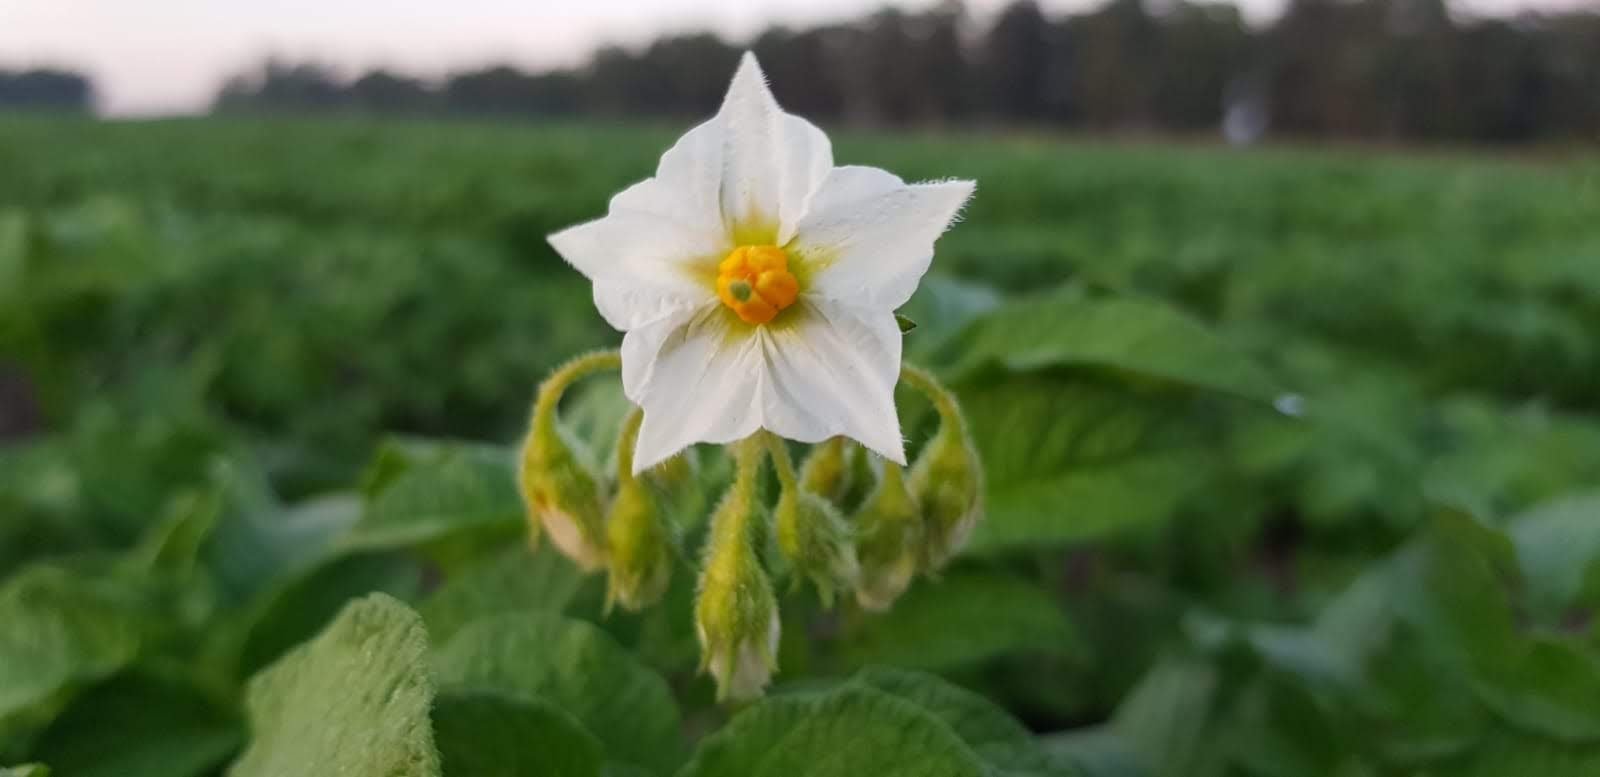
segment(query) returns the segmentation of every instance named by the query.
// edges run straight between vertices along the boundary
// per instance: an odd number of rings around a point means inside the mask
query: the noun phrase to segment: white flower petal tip
[[[954,180],[909,184],[888,172],[866,167],[834,167],[830,141],[820,129],[780,108],[755,57],[743,55],[717,115],[692,129],[664,154],[654,176],[614,196],[606,216],[550,235],[549,242],[564,259],[593,283],[595,305],[607,322],[625,334],[622,350],[624,393],[646,412],[634,461],[639,473],[696,443],[727,443],[764,429],[803,443],[848,436],[897,464],[906,462],[893,396],[901,359],[901,337],[892,312],[908,300],[932,262],[934,241],[957,219],[976,188],[972,181]],[[727,269],[739,251],[750,260]]]

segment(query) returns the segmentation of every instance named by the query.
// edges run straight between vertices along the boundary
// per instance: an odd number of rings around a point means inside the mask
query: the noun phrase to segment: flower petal
[[[785,245],[794,234],[809,199],[833,167],[831,144],[823,132],[806,120],[781,111],[753,54],[745,53],[714,122],[719,123],[723,134],[720,194],[721,214],[733,234],[764,228],[775,228],[774,243]]]
[[[609,324],[623,332],[702,303],[712,296],[710,289],[695,277],[717,261],[717,251],[722,248],[717,237],[698,234],[663,214],[614,208],[608,216],[549,235],[549,243],[567,261],[592,281],[595,305]],[[618,199],[653,181],[646,181],[618,195]]]
[[[906,303],[932,260],[934,240],[947,228],[973,192],[975,184],[969,180],[907,185],[895,175],[875,168],[848,166],[834,169],[812,197],[808,211],[799,224],[793,255],[812,270],[809,294],[876,310],[892,310]]]
[[[761,426],[785,438],[813,444],[837,435],[848,436],[888,459],[904,465],[904,447],[893,397],[900,367],[902,338],[891,311],[868,311],[826,300],[808,298],[785,314],[798,313],[790,325],[761,327],[763,365]]]
[[[763,373],[758,338],[732,330],[733,314],[717,301],[689,311],[681,312],[627,332],[622,347],[624,394],[645,412],[635,450],[635,473],[644,471],[697,442],[725,443],[745,438],[760,428],[758,393]]]

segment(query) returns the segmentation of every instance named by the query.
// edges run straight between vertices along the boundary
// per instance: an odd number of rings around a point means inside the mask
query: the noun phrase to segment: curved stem
[[[945,423],[951,425],[952,431],[965,433],[965,419],[961,412],[955,395],[946,388],[927,370],[908,363],[902,363],[901,378],[928,398]]]
[[[532,422],[535,428],[552,426],[557,405],[567,388],[576,381],[593,373],[605,370],[621,369],[620,351],[613,349],[587,353],[571,359],[553,371],[540,385],[534,406]]]
[[[634,407],[624,419],[618,439],[616,452],[617,464],[617,481],[620,485],[634,482],[633,467],[635,449],[643,415],[642,408]]]
[[[798,494],[799,490],[796,473],[787,446],[781,438],[770,432],[763,431],[759,433],[763,436],[767,449],[771,456],[778,479],[783,491]]]

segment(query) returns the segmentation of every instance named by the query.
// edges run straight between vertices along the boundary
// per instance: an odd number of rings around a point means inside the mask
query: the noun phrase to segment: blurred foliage
[[[548,230],[602,213],[609,194],[650,171],[668,133],[607,127],[203,121],[118,125],[11,119],[0,127],[0,654],[0,764],[46,763],[65,775],[367,774],[757,774],[1258,775],[1588,775],[1600,773],[1600,571],[1600,191],[1596,163],[1050,144],[1026,138],[844,136],[836,156],[906,175],[974,177],[981,191],[908,308],[907,352],[957,388],[988,466],[988,515],[962,560],[879,616],[787,596],[779,684],[771,698],[738,712],[718,709],[696,667],[691,570],[677,569],[663,605],[641,614],[603,613],[603,586],[546,548],[528,549],[510,461],[537,380],[561,357],[617,340],[594,312],[585,283],[544,245]],[[595,382],[564,410],[576,434],[605,456],[622,403],[614,383]],[[901,407],[913,448],[927,438],[931,414],[908,397]],[[708,496],[728,477],[720,456],[706,450],[696,471]],[[683,533],[701,531],[704,498],[674,508]]]

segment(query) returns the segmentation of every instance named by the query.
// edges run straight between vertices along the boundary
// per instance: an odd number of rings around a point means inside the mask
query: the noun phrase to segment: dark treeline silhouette
[[[613,116],[700,116],[714,111],[741,49],[757,52],[786,108],[819,120],[882,125],[993,123],[1070,127],[1102,131],[1142,130],[1187,132],[1220,128],[1236,139],[1251,139],[1266,131],[1294,136],[1334,136],[1388,140],[1507,142],[1600,139],[1600,12],[1481,19],[1452,17],[1444,0],[1292,0],[1278,19],[1265,27],[1250,27],[1234,5],[1177,0],[1114,0],[1092,12],[1054,17],[1021,0],[981,27],[955,0],[919,14],[888,9],[856,20],[800,30],[773,27],[742,47],[705,33],[664,38],[639,51],[605,47],[580,69],[533,74],[505,66],[453,74],[436,82],[378,70],[348,81],[324,66],[275,63],[229,81],[214,103],[219,112],[271,111],[550,117]]]
[[[93,90],[89,78],[75,73],[53,69],[38,69],[22,71],[11,71],[0,69],[0,110],[19,109],[71,112],[87,112],[92,108]]]

